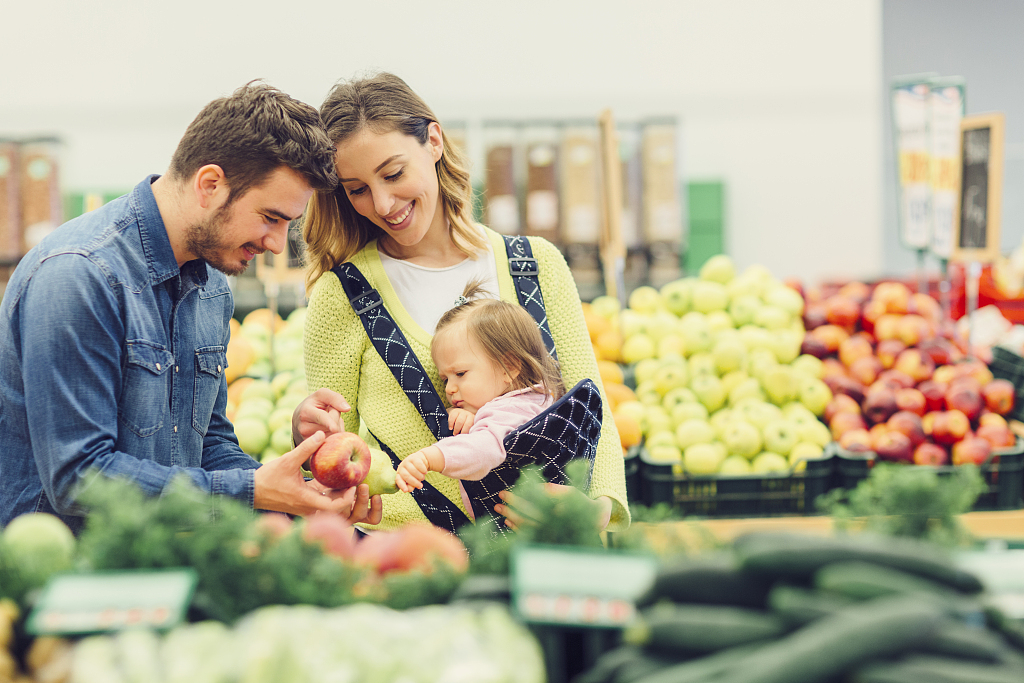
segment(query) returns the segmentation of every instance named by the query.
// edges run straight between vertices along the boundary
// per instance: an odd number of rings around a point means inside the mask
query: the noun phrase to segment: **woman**
[[[386,73],[335,86],[320,109],[330,139],[335,142],[339,188],[333,193],[316,192],[307,211],[303,229],[307,247],[309,303],[305,331],[305,360],[309,385],[319,389],[298,406],[293,416],[293,435],[297,442],[318,430],[360,431],[360,424],[402,458],[435,442],[433,435],[372,344],[332,268],[349,260],[381,294],[382,299],[441,396],[445,391],[429,350],[435,323],[452,306],[469,281],[477,279],[505,300],[516,302],[502,236],[472,221],[470,178],[459,150],[446,144],[442,128],[431,110],[400,78]],[[588,377],[600,382],[576,287],[565,261],[553,245],[539,238],[530,238],[548,317],[566,387]],[[601,511],[601,525],[615,531],[629,525],[620,442],[610,412],[606,410],[589,494]],[[424,516],[410,494],[401,492],[387,496],[379,529],[391,529]],[[463,506],[457,480],[432,472],[426,480],[459,507]],[[507,504],[494,509],[510,521],[519,519]]]

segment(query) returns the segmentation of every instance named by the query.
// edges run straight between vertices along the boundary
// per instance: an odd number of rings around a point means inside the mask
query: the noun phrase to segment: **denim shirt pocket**
[[[211,346],[197,349],[195,355],[195,384],[192,421],[194,429],[201,435],[205,436],[207,431],[218,394],[224,381],[224,372],[227,366],[226,351],[225,346]]]
[[[149,437],[163,427],[163,417],[167,414],[169,397],[169,372],[174,364],[174,355],[161,345],[142,340],[127,341],[126,364],[124,371],[122,393],[119,403],[119,420],[139,437]]]

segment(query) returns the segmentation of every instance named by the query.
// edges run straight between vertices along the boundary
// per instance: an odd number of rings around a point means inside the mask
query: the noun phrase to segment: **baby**
[[[449,425],[454,435],[407,456],[397,469],[396,484],[404,492],[421,487],[427,473],[433,471],[460,480],[480,480],[505,460],[504,437],[514,429],[540,413],[565,392],[556,364],[546,349],[535,321],[522,306],[495,299],[481,297],[483,291],[477,282],[469,284],[457,305],[442,316],[437,325],[431,346],[431,355],[438,369],[452,407],[449,411]],[[463,489],[464,505],[472,517],[472,508]]]

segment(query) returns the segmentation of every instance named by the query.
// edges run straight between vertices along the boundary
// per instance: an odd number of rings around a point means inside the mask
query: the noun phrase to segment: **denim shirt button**
[[[221,365],[218,365],[217,367],[217,371],[218,373],[222,371]]]
[[[177,433],[178,429],[177,425],[176,424],[173,428],[174,433]]]
[[[161,369],[161,364],[157,362],[155,366],[157,371],[160,371]]]

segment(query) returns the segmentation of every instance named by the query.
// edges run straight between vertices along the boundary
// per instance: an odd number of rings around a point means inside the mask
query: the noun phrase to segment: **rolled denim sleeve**
[[[75,489],[89,469],[134,481],[149,495],[160,495],[177,475],[186,473],[201,490],[212,493],[222,493],[252,504],[253,468],[259,465],[250,459],[248,468],[227,469],[211,472],[202,467],[179,466],[178,462],[188,462],[184,456],[176,458],[168,445],[150,452],[132,453],[118,451],[119,401],[123,389],[124,299],[134,293],[114,282],[100,265],[79,254],[63,254],[44,260],[22,295],[20,329],[23,380],[31,446],[45,493],[58,513],[73,513]],[[163,406],[156,401],[151,410],[165,412],[166,429],[170,430],[170,413],[165,401]]]

